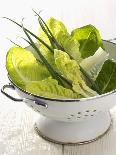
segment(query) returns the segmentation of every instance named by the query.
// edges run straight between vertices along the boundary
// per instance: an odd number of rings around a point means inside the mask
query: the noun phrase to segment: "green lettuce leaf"
[[[96,81],[96,83],[99,87],[102,93],[106,93],[111,91],[115,89],[116,89],[116,62],[115,62],[111,60],[106,60],[105,63],[104,63],[102,68],[97,78],[96,79],[95,83]]]
[[[64,24],[60,21],[53,18],[49,18],[46,23],[49,28],[51,31],[56,40],[60,43],[58,44],[62,44],[64,36],[69,36],[69,34]]]
[[[69,89],[67,89],[58,84],[57,80],[55,80],[51,78],[46,78],[48,79],[45,79],[41,81],[35,81],[31,82],[26,85],[26,91],[27,91],[36,95],[37,95],[50,98],[62,98],[60,99],[65,98],[77,98],[80,96],[78,95],[71,90]]]
[[[42,80],[47,77],[50,76],[47,70],[41,63],[37,62],[35,58],[31,52],[19,47],[13,47],[11,48],[10,48],[7,54],[6,59],[6,68],[10,77],[14,83],[18,85],[19,87],[24,88],[24,87],[28,82],[33,81],[37,81]]]
[[[100,47],[95,53],[94,55],[84,59],[81,61],[80,66],[89,74],[90,78],[93,78],[91,79],[95,80],[102,67],[103,63],[107,60],[105,59],[108,59],[109,54],[106,52]]]
[[[64,50],[74,59],[78,61],[80,61],[81,57],[81,53],[79,51],[79,45],[80,45],[78,41],[77,40],[72,38],[70,34],[68,32],[64,24],[60,21],[53,18],[49,18],[46,23],[48,27],[59,44],[59,45],[63,46]],[[47,60],[51,62],[52,61],[54,62],[53,59],[53,56],[51,52],[45,47],[40,43],[38,44],[40,44],[40,48],[43,53],[43,54],[47,59]],[[39,37],[45,41],[50,47],[52,47],[50,42],[48,38],[41,28],[39,30]],[[51,59],[52,57],[52,60],[49,60]]]
[[[81,54],[79,50],[79,47],[80,45],[78,41],[74,39],[70,36],[64,36],[64,38],[62,37],[61,41],[62,39],[62,44],[64,48],[64,49],[71,57],[72,58],[77,61],[81,61]]]
[[[75,60],[71,60],[68,54],[60,50],[56,50],[55,48],[54,53],[55,63],[58,69],[64,77],[65,77],[72,82],[72,87],[73,85],[72,89],[77,93],[83,96],[83,97],[87,97],[97,95],[97,93],[88,87],[85,82],[82,78],[79,65],[78,64]]]
[[[71,36],[78,41],[79,41],[80,45],[79,49],[80,49],[81,54],[82,58],[86,58],[90,56],[94,55],[94,54],[99,47],[103,47],[103,45],[101,37],[98,30],[92,25],[87,25],[76,29],[72,31]]]
[[[62,37],[62,36],[67,35],[68,35],[68,33],[63,23],[53,18],[49,18],[46,22],[47,25],[50,30],[55,38],[59,43],[61,43],[60,41]],[[54,58],[53,53],[50,52],[48,48],[45,47],[42,43],[38,42],[39,44],[39,48],[41,51],[43,55],[51,65],[55,67],[54,60]],[[44,39],[45,44],[46,43],[52,48],[51,44],[48,37],[47,36],[41,28],[39,28],[38,35],[43,41]]]

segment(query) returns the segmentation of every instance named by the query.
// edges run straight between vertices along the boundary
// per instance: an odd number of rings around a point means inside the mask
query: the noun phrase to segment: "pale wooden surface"
[[[68,146],[64,145],[64,146],[56,144],[46,141],[37,135],[34,130],[33,125],[36,119],[38,114],[36,113],[28,107],[23,103],[16,103],[8,99],[1,94],[0,95],[0,101],[1,99],[0,106],[0,155],[115,155],[116,153],[116,107],[114,107],[111,111],[112,116],[113,120],[113,124],[110,130],[105,136],[98,140],[90,144],[88,144],[80,146],[76,145]]]

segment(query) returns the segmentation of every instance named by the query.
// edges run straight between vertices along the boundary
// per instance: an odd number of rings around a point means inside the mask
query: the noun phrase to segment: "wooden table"
[[[0,155],[115,155],[116,153],[116,107],[114,107],[111,111],[113,122],[113,123],[109,132],[104,136],[98,140],[92,143],[84,145],[74,145],[70,146],[66,145],[60,145],[49,142],[43,139],[38,135],[36,133],[34,129],[33,125],[38,114],[32,110],[23,103],[16,103],[8,99],[1,94],[0,95]]]

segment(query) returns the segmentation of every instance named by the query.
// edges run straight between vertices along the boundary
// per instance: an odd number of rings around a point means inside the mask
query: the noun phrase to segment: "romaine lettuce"
[[[79,45],[80,45],[78,41],[77,40],[72,38],[72,37],[68,32],[64,24],[60,21],[53,18],[49,18],[46,23],[48,27],[57,41],[62,47],[63,45],[64,50],[74,59],[78,61],[82,60],[81,59],[81,53],[79,51]],[[48,49],[43,45],[40,42],[39,45],[40,43],[40,48],[43,54],[47,59],[49,61],[49,59],[48,57],[54,58],[50,55],[52,55]],[[52,47],[50,42],[47,36],[40,27],[39,32],[39,37],[45,41],[48,45]],[[51,61],[53,62],[53,60],[50,60]]]
[[[94,55],[94,54],[99,47],[103,47],[103,45],[101,37],[98,30],[92,25],[87,25],[76,29],[72,31],[71,36],[78,41],[79,41],[80,45],[79,49],[80,49],[81,54],[82,58],[86,58],[90,56]]]
[[[9,75],[13,82],[22,88],[24,88],[24,87],[28,82],[33,81],[37,81],[42,80],[47,77],[50,76],[46,68],[41,63],[37,62],[35,58],[31,52],[19,47],[14,47],[10,48],[7,54],[6,59],[6,67]]]
[[[23,27],[23,30],[27,36],[28,40],[24,39],[34,48],[35,52],[33,54],[29,51],[25,49],[18,47],[14,47],[9,50],[6,57],[6,67],[9,75],[12,81],[18,86],[33,94],[50,98],[76,98],[89,97],[108,92],[116,89],[116,62],[108,60],[108,55],[103,49],[103,45],[101,37],[98,30],[92,25],[87,25],[83,27],[76,29],[72,31],[71,36],[68,32],[65,26],[61,21],[51,18],[45,23],[41,17],[37,13],[39,23],[41,27],[38,32],[39,38],[35,35],[29,30]],[[36,45],[31,38],[32,36],[39,40]],[[18,26],[22,27],[23,26],[14,21],[8,18],[6,18],[18,25]],[[41,59],[40,61],[37,59]]]
[[[74,39],[70,36],[64,36],[63,40],[62,38],[63,42],[62,40],[62,44],[64,48],[64,49],[71,57],[72,58],[77,61],[79,61],[77,62],[81,61],[81,54],[79,50],[79,47],[80,45],[78,41]]]
[[[116,89],[116,62],[115,62],[111,60],[106,60],[105,63],[104,63],[102,68],[95,82],[96,82],[96,83],[99,87],[102,93],[106,93],[111,91],[115,89]]]
[[[60,42],[60,41],[62,37],[62,36],[67,35],[68,35],[68,33],[63,23],[53,18],[49,18],[46,22],[47,25],[50,30],[57,41]],[[38,42],[39,44],[39,48],[41,51],[43,55],[51,65],[55,67],[53,53],[50,52],[48,48],[45,47],[42,43]],[[42,29],[43,28],[39,28],[38,34],[40,38],[52,48],[51,44],[49,39]]]
[[[55,48],[54,53],[55,63],[57,67],[57,68],[61,73],[62,75],[71,81],[72,81],[72,87],[73,85],[72,89],[77,93],[83,96],[83,97],[87,97],[97,95],[97,93],[88,87],[85,82],[82,78],[79,65],[78,64],[75,60],[71,60],[68,54],[60,50],[56,50]]]
[[[35,81],[31,82],[26,85],[26,91],[27,91],[36,95],[42,96],[50,98],[60,98],[58,99],[62,98],[60,99],[65,98],[77,98],[80,96],[76,94],[78,93],[74,93],[72,90],[68,89],[65,88],[60,85],[59,86],[57,80],[51,78],[47,78],[47,79],[40,81]]]

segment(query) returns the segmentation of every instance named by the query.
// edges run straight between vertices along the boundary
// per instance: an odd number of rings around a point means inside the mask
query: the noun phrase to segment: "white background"
[[[66,25],[70,29],[87,24],[92,24],[96,26],[100,31],[103,39],[107,39],[111,38],[116,37],[116,0],[56,0],[5,0],[0,0],[0,17],[6,16],[14,19],[18,21],[22,21],[20,20],[25,16],[29,27],[32,28],[35,33],[37,32],[38,26],[37,22],[35,22],[35,18],[33,15],[32,8],[36,10],[37,11],[43,10],[42,14],[45,19],[50,16],[56,17],[57,18],[63,20]],[[22,36],[21,30],[17,28],[18,27],[5,20],[1,18],[0,19],[0,87],[7,82],[7,78],[5,68],[5,56],[8,49],[8,48],[13,45],[6,39],[7,37],[13,40],[18,41],[22,43],[19,38],[16,40],[17,36]],[[1,96],[3,100],[3,96],[0,93],[0,98]]]

